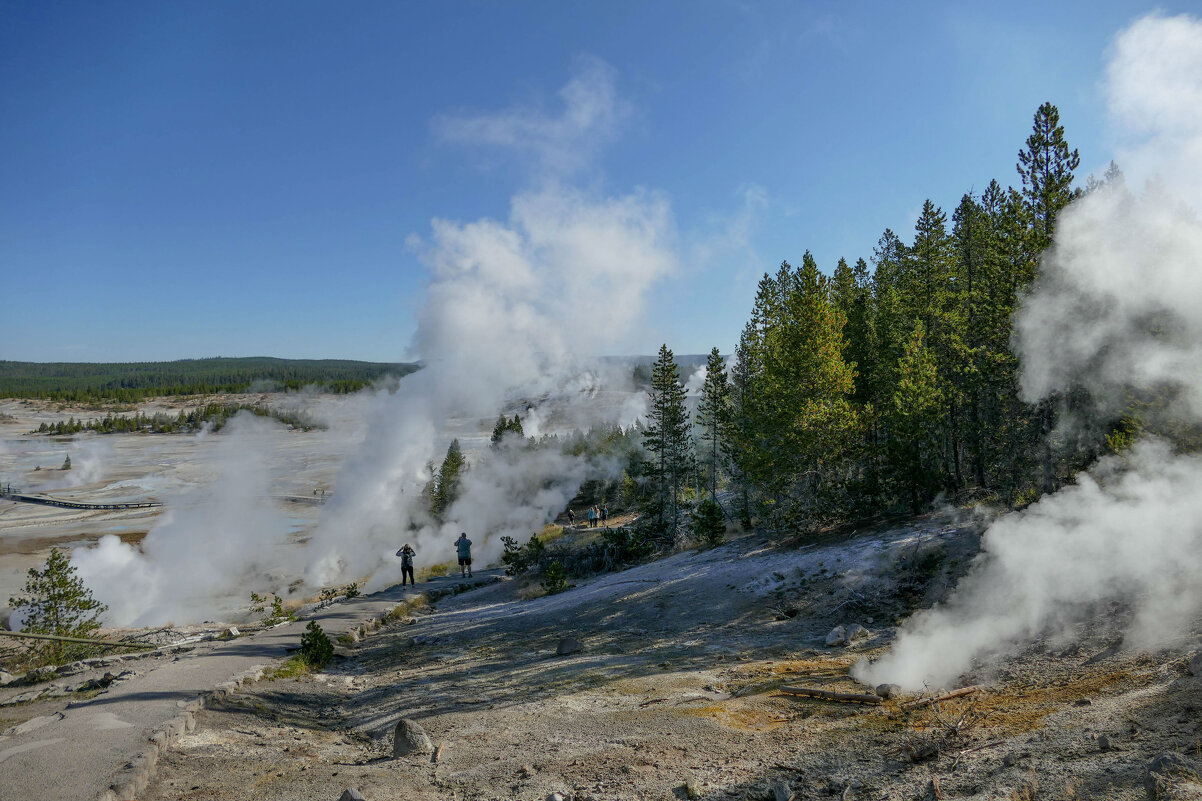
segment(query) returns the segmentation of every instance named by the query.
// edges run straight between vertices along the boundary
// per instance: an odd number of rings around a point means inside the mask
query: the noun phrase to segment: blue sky
[[[406,360],[428,278],[420,243],[430,240],[432,220],[508,219],[513,197],[551,180],[597,200],[644,192],[667,205],[677,268],[650,291],[654,318],[635,338],[637,350],[651,354],[664,341],[679,354],[731,349],[747,317],[759,274],[810,249],[827,272],[839,257],[867,257],[886,226],[907,238],[925,197],[950,212],[964,192],[982,190],[991,178],[1016,183],[1015,160],[1039,103],[1053,101],[1082,160],[1081,176],[1104,168],[1114,150],[1100,86],[1108,47],[1118,30],[1149,11],[1198,13],[1197,4],[1132,2],[880,3],[796,2],[559,3],[441,2],[0,2],[0,360],[123,361],[245,355]],[[564,320],[605,321],[605,297],[562,297]],[[585,108],[600,111],[575,129],[563,88],[592,75]]]

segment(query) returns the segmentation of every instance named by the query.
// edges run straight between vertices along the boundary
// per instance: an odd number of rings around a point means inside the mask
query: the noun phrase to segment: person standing
[[[607,505],[602,505],[600,509],[600,517],[601,525],[604,527],[607,523],[608,510]]]
[[[461,567],[461,577],[472,577],[471,564],[472,564],[471,551],[472,542],[467,537],[466,532],[462,532],[459,538],[456,542],[459,566]]]
[[[588,527],[591,528],[595,526],[595,514],[594,510],[591,506],[587,511]]]
[[[407,542],[401,549],[397,551],[397,556],[401,557],[402,563],[402,586],[406,586],[406,582],[415,585],[413,569],[413,558],[415,555],[415,550]]]
[[[573,510],[569,508],[567,511],[567,516],[569,527],[574,527],[574,514]]]

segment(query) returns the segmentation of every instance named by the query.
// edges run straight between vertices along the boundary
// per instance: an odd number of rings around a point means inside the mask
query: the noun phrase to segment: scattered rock
[[[583,646],[576,638],[568,636],[560,640],[557,646],[556,654],[560,656],[568,655],[584,651]]]
[[[1076,700],[1074,703],[1077,706],[1087,706],[1092,705],[1092,699],[1087,697]]]
[[[901,697],[903,691],[900,685],[888,683],[879,684],[875,689],[876,695],[886,699]]]
[[[357,788],[347,788],[340,797],[339,801],[366,801],[364,797]]]
[[[558,792],[553,792],[546,797],[546,801],[566,801],[566,796]]]
[[[413,753],[430,754],[434,751],[433,743],[420,725],[411,719],[403,719],[398,722],[394,734],[394,742],[393,753],[394,757],[406,756]]]
[[[1110,751],[1112,746],[1109,736],[1102,734],[1097,739],[1097,744],[1100,751]]]
[[[1202,650],[1201,650],[1194,653],[1188,660],[1187,665],[1187,669],[1190,675],[1195,676],[1202,676]]]
[[[7,686],[17,680],[17,677],[6,671],[0,670],[0,686]]]
[[[791,801],[794,796],[789,784],[783,780],[775,782],[772,786],[772,794],[775,801]]]
[[[701,796],[701,790],[698,782],[694,777],[690,777],[683,783],[683,789],[687,799],[699,799]]]
[[[1012,767],[1017,764],[1018,760],[1017,754],[1011,752],[1004,755],[1002,762],[1003,766],[1008,767]]]
[[[519,771],[519,775],[523,778],[528,779],[534,776],[537,772],[533,766],[529,765],[523,765]]]
[[[829,647],[844,645],[847,640],[847,631],[844,626],[840,625],[832,629],[825,639],[825,645]]]
[[[849,644],[872,637],[872,632],[858,623],[854,623],[846,628],[846,643]]]

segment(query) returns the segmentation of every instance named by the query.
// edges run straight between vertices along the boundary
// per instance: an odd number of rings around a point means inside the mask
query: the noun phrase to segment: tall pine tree
[[[674,531],[679,515],[679,494],[690,467],[691,444],[689,415],[685,403],[685,391],[679,380],[679,372],[672,352],[665,343],[660,349],[657,360],[652,367],[652,379],[649,391],[649,405],[643,437],[644,444],[651,457],[648,461],[647,473],[654,487],[654,503],[658,522]]]

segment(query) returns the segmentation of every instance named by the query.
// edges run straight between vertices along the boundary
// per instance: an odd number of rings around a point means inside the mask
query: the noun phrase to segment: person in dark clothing
[[[472,564],[471,551],[471,540],[467,538],[466,532],[462,532],[459,538],[456,542],[459,566],[461,567],[461,577],[472,577],[471,564]]]
[[[415,551],[410,544],[406,543],[403,548],[397,551],[397,556],[401,557],[402,563],[402,586],[406,586],[406,581],[410,584],[415,584],[413,569],[413,558],[415,555]]]
[[[566,512],[569,526],[574,526],[574,512],[569,508]]]
[[[601,525],[605,526],[607,522],[608,510],[607,505],[603,505],[600,509],[600,521]]]

